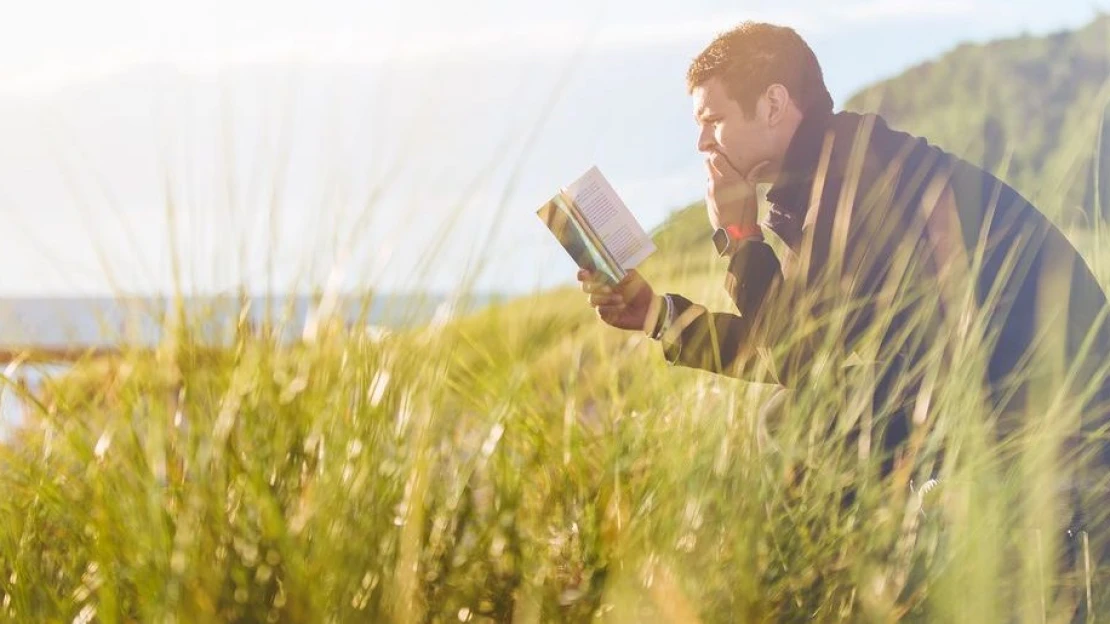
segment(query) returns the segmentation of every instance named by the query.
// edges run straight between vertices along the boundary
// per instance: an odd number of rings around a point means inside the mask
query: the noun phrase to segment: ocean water
[[[0,443],[8,440],[11,432],[23,422],[24,407],[10,386],[14,383],[23,383],[33,391],[37,391],[45,378],[64,373],[68,367],[63,364],[43,364],[32,366],[22,366],[14,370],[10,367],[6,369],[0,369],[5,381],[0,382]]]
[[[102,346],[117,344],[122,341],[134,344],[152,344],[158,340],[166,318],[175,316],[177,304],[164,298],[133,297],[129,298],[52,298],[0,299],[0,349],[27,346],[49,347]],[[268,322],[290,339],[300,335],[305,323],[318,307],[318,299],[306,296],[280,297],[255,296],[241,301],[235,297],[199,297],[182,300],[181,306],[192,327],[200,329],[215,339],[229,337],[241,319],[256,327]],[[500,298],[493,295],[475,295],[463,301],[451,300],[443,294],[385,295],[376,298],[346,297],[334,301],[333,310],[350,324],[362,323],[389,328],[408,327],[426,323],[437,315],[449,315],[481,307]]]
[[[0,299],[0,351],[34,347],[46,348],[103,347],[121,344],[152,345],[159,341],[167,318],[175,318],[178,305],[163,298],[48,298]],[[229,341],[240,322],[256,327],[269,326],[285,340],[294,340],[302,336],[306,325],[319,315],[320,300],[309,296],[251,297],[244,300],[232,297],[191,298],[180,303],[190,327],[201,331],[205,339],[217,343]],[[420,293],[374,297],[345,297],[332,302],[332,314],[341,316],[348,325],[362,324],[389,330],[412,327],[478,309],[502,298],[496,295],[476,295],[463,300],[451,299],[444,295]],[[23,382],[33,389],[38,388],[45,378],[66,372],[66,364],[60,362],[12,367],[0,362],[0,371],[8,381],[0,384],[0,441],[8,439],[12,430],[22,422],[23,408],[8,387],[8,382]]]

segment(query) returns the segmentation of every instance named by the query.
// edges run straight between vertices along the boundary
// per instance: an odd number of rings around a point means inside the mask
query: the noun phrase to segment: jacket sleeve
[[[780,262],[771,248],[764,241],[743,242],[731,259],[724,284],[738,310],[737,314],[711,312],[704,307],[676,294],[667,294],[671,304],[670,320],[661,338],[665,358],[670,364],[701,369],[720,374],[766,383],[783,383],[784,371],[761,356],[759,347],[768,346],[771,330],[762,313],[772,307],[771,300],[781,294],[783,278]]]
[[[882,210],[855,210],[844,227],[835,222],[840,185],[838,180],[821,199],[821,210],[804,237],[802,254],[794,259],[788,278],[772,248],[762,240],[745,242],[730,261],[724,284],[737,313],[716,313],[679,295],[669,294],[672,310],[670,321],[661,338],[665,359],[672,364],[695,368],[756,382],[797,387],[818,361],[817,355],[846,364],[856,338],[876,320],[876,301],[885,284],[903,273],[890,270],[899,256],[893,220],[900,211],[888,210],[892,203],[881,203]],[[868,353],[862,361],[883,366],[885,355]]]

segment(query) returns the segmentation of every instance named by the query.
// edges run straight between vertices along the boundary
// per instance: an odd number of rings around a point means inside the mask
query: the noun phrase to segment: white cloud
[[[988,8],[983,2],[973,2],[966,0],[931,0],[927,2],[920,0],[876,0],[868,2],[861,2],[842,5],[837,11],[843,23],[870,24],[882,22],[930,17],[954,17],[981,14]]]
[[[582,48],[597,52],[664,46],[689,46],[692,51],[720,32],[746,19],[788,24],[808,36],[820,35],[843,26],[897,21],[931,16],[944,17],[966,16],[983,8],[983,4],[943,0],[925,3],[914,0],[875,0],[809,8],[796,6],[747,10],[677,21],[614,22],[595,27],[586,23],[541,21],[480,28],[383,32],[356,28],[337,22],[332,30],[309,32],[259,32],[250,40],[225,35],[225,42],[202,34],[191,42],[160,43],[158,48],[133,43],[131,48],[79,54],[0,74],[0,93],[32,95],[83,82],[89,82],[145,64],[162,64],[190,73],[212,73],[228,67],[258,63],[432,63],[446,58],[480,60],[510,50],[515,57],[564,57]]]
[[[31,95],[52,91],[61,87],[91,82],[117,74],[136,64],[133,55],[106,53],[94,58],[86,58],[79,61],[55,61],[44,63],[30,70],[9,72],[5,74],[0,74],[0,94]]]

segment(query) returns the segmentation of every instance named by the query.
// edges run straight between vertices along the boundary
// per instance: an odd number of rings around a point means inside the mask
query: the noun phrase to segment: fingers
[[[710,157],[706,157],[704,161],[707,172],[708,179],[712,181],[721,181],[725,176],[724,172],[714,164]]]
[[[585,280],[581,282],[581,288],[584,293],[598,293],[607,294],[615,292],[622,295],[626,298],[630,298],[647,285],[646,281],[634,270],[629,270],[620,282],[614,285],[609,281],[604,281],[604,278],[599,274],[594,274],[595,280]]]
[[[613,288],[608,283],[599,281],[583,281],[581,284],[582,291],[586,293],[603,293],[607,294],[612,292]]]
[[[651,293],[651,287],[636,270],[629,270],[622,280],[616,284],[601,280],[605,277],[599,272],[580,272],[581,288],[586,294],[589,305],[594,308],[599,318],[609,325],[620,328],[639,327],[643,322],[628,320],[636,315],[644,299],[644,292]]]
[[[609,294],[591,294],[588,298],[589,304],[594,307],[618,307],[623,308],[625,304],[624,297],[618,293],[613,293]]]
[[[598,317],[602,320],[611,325],[618,325],[625,311],[625,306],[600,306],[596,308]]]
[[[747,174],[742,174],[731,166],[730,162],[722,157],[715,160],[711,157],[707,156],[704,161],[709,179],[715,182],[719,182],[723,181],[727,178],[741,178],[745,181],[751,184],[757,183],[759,175],[771,164],[771,160],[765,160],[761,161],[748,170]]]
[[[606,275],[600,272],[583,270],[578,272],[578,278],[580,282],[582,291],[588,293],[635,292],[646,283],[634,270],[629,270],[620,282],[615,284]]]
[[[583,270],[578,273],[582,291],[588,294],[588,301],[591,306],[596,308],[603,307],[624,307],[624,296],[619,292],[620,286],[618,286],[618,292],[614,292],[614,288],[609,283],[601,281],[602,277],[600,273]]]
[[[611,285],[611,282],[605,274],[599,271],[594,271],[583,269],[578,271],[577,276],[578,281],[583,284],[583,290],[586,290],[586,286],[587,284],[596,286]]]

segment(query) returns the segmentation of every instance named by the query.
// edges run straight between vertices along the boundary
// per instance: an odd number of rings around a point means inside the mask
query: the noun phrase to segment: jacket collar
[[[794,214],[800,213],[803,218],[810,200],[811,191],[826,132],[832,123],[833,117],[832,113],[811,113],[804,116],[788,146],[779,176],[767,194],[767,198],[779,211]]]
[[[808,114],[804,116],[788,146],[778,178],[767,194],[767,199],[772,205],[765,224],[796,253],[802,240],[802,231],[811,196],[811,192],[826,133],[831,126],[834,118],[831,112]]]

